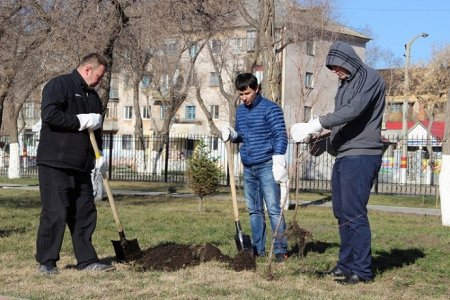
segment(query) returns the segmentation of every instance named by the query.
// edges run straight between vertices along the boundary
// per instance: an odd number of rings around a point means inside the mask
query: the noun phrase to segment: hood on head
[[[363,63],[359,56],[358,56],[353,48],[348,44],[344,42],[340,41],[336,41],[331,45],[326,61],[326,66],[331,70],[332,66],[338,66],[343,68],[349,71],[351,75],[355,74],[358,68],[360,68]]]

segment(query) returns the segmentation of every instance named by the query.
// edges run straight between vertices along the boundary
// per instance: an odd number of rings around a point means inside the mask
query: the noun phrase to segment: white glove
[[[231,127],[227,125],[226,125],[221,128],[222,140],[225,142],[229,140],[233,141],[238,137],[238,133]]]
[[[319,118],[314,118],[316,119],[312,119],[307,123],[297,123],[292,126],[290,131],[291,135],[291,136],[296,143],[304,141],[309,135],[318,133],[323,129],[320,123]]]
[[[95,130],[101,127],[102,121],[102,117],[100,114],[90,113],[88,114],[80,114],[76,115],[79,120],[80,124],[79,132],[86,129],[90,129]]]
[[[272,168],[273,176],[274,178],[277,183],[283,183],[288,181],[288,173],[287,175],[285,156],[283,155],[274,155],[272,156],[273,164]]]
[[[289,181],[284,182],[286,183],[281,183],[280,186],[280,204],[281,208],[285,210],[289,210],[290,203],[289,194]]]
[[[105,160],[104,156],[100,156],[100,157],[96,159],[95,164],[95,168],[103,175],[105,175],[106,174],[108,165],[106,159]]]

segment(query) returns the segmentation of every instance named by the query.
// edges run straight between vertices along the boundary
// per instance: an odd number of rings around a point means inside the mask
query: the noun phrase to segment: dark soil
[[[198,265],[203,262],[213,261],[212,260],[225,263],[231,268],[237,271],[248,270],[256,270],[256,262],[254,257],[247,252],[243,251],[239,252],[234,259],[221,253],[219,249],[210,243],[206,243],[201,245],[189,245],[170,243],[165,243],[143,251],[142,253],[142,257],[135,261],[137,268],[142,271],[153,270],[166,271],[170,272],[189,267]]]
[[[286,236],[293,242],[293,252],[296,252],[299,257],[304,257],[304,251],[306,243],[308,239],[312,239],[313,236],[311,232],[307,230],[300,227],[297,222],[296,223],[295,221],[288,224],[285,231]]]

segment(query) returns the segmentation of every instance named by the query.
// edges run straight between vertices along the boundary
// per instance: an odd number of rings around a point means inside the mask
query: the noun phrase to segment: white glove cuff
[[[319,118],[314,118],[316,119],[311,119],[311,121],[309,122],[314,133],[315,132],[320,132],[323,128],[321,124],[320,123]]]
[[[273,155],[272,158],[274,166],[276,163],[276,165],[280,165],[284,167],[286,166],[286,164],[285,155]]]

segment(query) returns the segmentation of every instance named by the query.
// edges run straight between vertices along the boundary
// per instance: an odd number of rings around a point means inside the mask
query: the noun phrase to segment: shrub
[[[217,165],[218,158],[212,158],[204,142],[200,141],[196,147],[191,158],[187,162],[187,180],[189,188],[193,191],[195,195],[199,197],[199,211],[202,211],[202,201],[205,196],[214,193],[219,186],[219,181],[221,172],[221,168]]]

